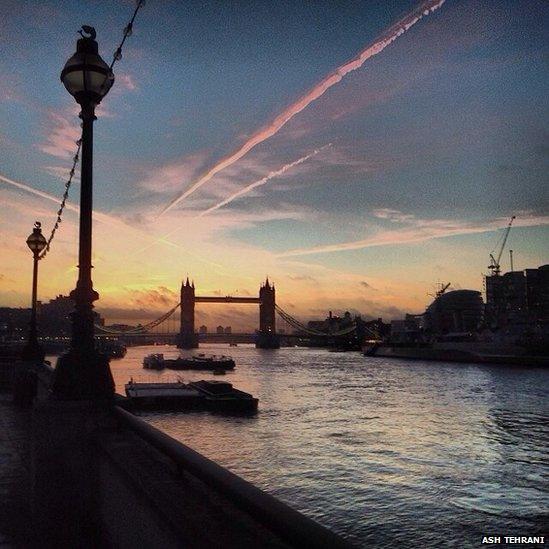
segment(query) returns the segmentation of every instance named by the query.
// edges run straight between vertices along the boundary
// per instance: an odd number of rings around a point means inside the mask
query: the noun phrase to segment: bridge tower
[[[195,290],[194,281],[191,285],[187,276],[186,282],[182,284],[180,298],[181,307],[180,326],[180,331],[178,341],[178,348],[189,349],[198,348],[198,334],[195,333],[194,326],[195,296]]]
[[[264,286],[263,284],[260,288],[259,293],[260,302],[259,307],[259,329],[257,337],[256,347],[268,349],[279,348],[280,344],[278,336],[276,332],[275,303],[275,286],[270,284],[267,276]]]

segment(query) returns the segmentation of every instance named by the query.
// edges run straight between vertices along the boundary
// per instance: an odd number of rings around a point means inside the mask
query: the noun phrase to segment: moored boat
[[[206,403],[209,409],[227,412],[253,412],[257,410],[258,404],[258,399],[247,393],[234,388],[231,383],[223,381],[213,380],[202,380],[189,383],[189,386],[199,391],[204,395]]]
[[[180,380],[174,382],[160,383],[144,383],[136,382],[131,379],[125,386],[125,393],[132,406],[139,409],[149,409],[153,410],[164,409],[176,409],[180,410],[193,409],[198,409],[204,406],[204,397],[199,391],[191,387]]]
[[[140,383],[131,379],[125,386],[126,395],[131,407],[139,409],[160,410],[164,409],[177,410],[207,410],[231,413],[240,412],[256,412],[258,405],[258,399],[249,394],[234,388],[231,383],[216,381],[202,380],[186,384],[181,380],[163,383]]]
[[[207,370],[218,371],[233,370],[235,367],[235,362],[231,357],[223,355],[206,355],[202,353],[189,357],[179,357],[171,359],[164,358],[162,353],[147,355],[143,361],[143,367],[147,369],[153,369],[160,370],[166,368],[177,370]]]
[[[470,342],[461,344],[456,342],[434,342],[412,345],[382,344],[365,350],[363,355],[377,357],[411,359],[482,364],[502,364],[522,366],[549,366],[549,357],[545,355],[535,355],[527,353],[526,349],[515,347],[507,347],[500,345]]]
[[[162,353],[152,354],[144,357],[143,362],[143,368],[148,369],[160,370],[165,368],[165,362],[164,357]]]
[[[206,355],[201,353],[188,358],[182,357],[174,359],[168,359],[164,361],[166,367],[171,369],[180,370],[190,369],[201,370],[231,370],[235,368],[235,362],[230,356],[220,355]]]

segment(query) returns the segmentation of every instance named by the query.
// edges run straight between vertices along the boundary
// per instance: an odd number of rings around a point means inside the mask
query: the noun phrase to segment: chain
[[[114,66],[116,62],[122,59],[122,49],[127,38],[132,35],[133,29],[133,24],[137,15],[138,11],[145,5],[146,1],[144,0],[137,0],[135,9],[133,14],[129,22],[124,29],[123,33],[123,37],[118,47],[115,51],[113,55],[113,59],[109,67],[111,71]]]
[[[45,258],[50,249],[51,243],[62,220],[62,216],[68,197],[70,187],[75,173],[76,167],[79,157],[82,141],[82,137],[76,141],[77,149],[73,159],[72,167],[69,173],[69,177],[65,185],[65,189],[57,214],[57,218],[48,240],[45,248],[38,258],[40,259]]]
[[[72,167],[69,173],[69,178],[65,184],[65,188],[59,208],[57,212],[57,217],[53,228],[47,241],[46,247],[40,255],[38,259],[44,259],[49,251],[51,243],[55,236],[57,230],[62,221],[62,217],[71,185],[79,158],[82,142],[82,136],[76,142],[77,147],[76,152],[73,158],[73,162]],[[114,53],[112,61],[109,67],[110,74],[112,78],[112,70],[116,62],[122,58],[122,49],[126,40],[133,33],[133,24],[138,12],[145,4],[145,0],[137,0],[135,9],[129,22],[124,29],[123,34],[123,38]],[[107,76],[103,84],[105,85],[109,77]]]

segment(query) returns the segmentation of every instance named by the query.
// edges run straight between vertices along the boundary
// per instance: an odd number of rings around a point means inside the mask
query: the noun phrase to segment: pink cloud
[[[47,154],[64,159],[74,155],[76,151],[76,141],[80,138],[81,132],[77,115],[79,107],[75,104],[61,112],[49,110],[46,115],[48,130],[44,142],[38,145],[39,150]]]
[[[130,91],[134,91],[138,89],[137,85],[132,75],[125,73],[118,73],[115,77],[115,85],[117,84],[122,89]]]

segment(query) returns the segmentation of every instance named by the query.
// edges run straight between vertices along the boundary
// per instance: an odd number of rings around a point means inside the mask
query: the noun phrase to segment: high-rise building
[[[549,264],[538,267],[538,269],[527,269],[524,271],[525,275],[526,303],[529,312],[535,319],[549,321]]]
[[[527,269],[523,271],[516,271],[508,272],[500,276],[495,275],[486,277],[485,281],[486,293],[486,316],[488,324],[494,326],[500,326],[512,323],[540,320],[549,320],[549,265],[545,265],[535,269]]]

